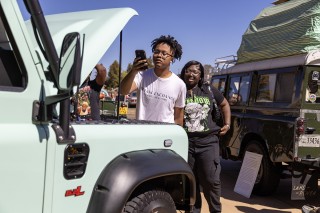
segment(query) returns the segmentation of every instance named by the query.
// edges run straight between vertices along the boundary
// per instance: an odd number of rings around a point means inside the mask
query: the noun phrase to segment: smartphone
[[[135,50],[135,54],[137,59],[139,56],[140,60],[145,60],[146,58],[146,54],[144,50]],[[148,66],[145,66],[141,68],[144,70],[148,69]]]
[[[139,56],[140,60],[142,60],[146,59],[146,54],[144,50],[135,50],[136,58],[138,58]]]

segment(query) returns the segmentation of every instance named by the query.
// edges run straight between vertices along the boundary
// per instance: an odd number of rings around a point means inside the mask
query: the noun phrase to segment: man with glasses
[[[143,70],[144,66],[148,65],[146,59],[135,58],[132,69],[131,70],[122,81],[120,86],[121,90],[121,93],[125,95],[137,90],[137,105],[136,118],[140,120],[147,120],[164,122],[175,123],[183,126],[183,120],[186,92],[186,87],[184,83],[177,75],[170,71],[170,65],[176,59],[180,60],[182,53],[182,47],[171,35],[165,36],[163,35],[158,38],[153,40],[151,44],[153,55],[154,68]]]

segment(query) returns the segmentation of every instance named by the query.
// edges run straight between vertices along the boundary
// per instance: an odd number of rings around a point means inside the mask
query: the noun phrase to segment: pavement
[[[247,198],[233,191],[241,166],[241,162],[237,162],[229,160],[221,160],[222,170],[221,174],[222,188],[222,194],[221,198],[222,206],[222,213],[301,213],[301,207],[307,203],[313,205],[320,206],[320,197],[315,197],[314,199],[306,201],[304,200],[291,200],[291,178],[287,179],[281,179],[279,186],[277,190],[273,195],[267,196],[259,196],[251,194],[250,198]],[[209,213],[208,206],[203,196],[202,206],[203,206],[201,213]]]

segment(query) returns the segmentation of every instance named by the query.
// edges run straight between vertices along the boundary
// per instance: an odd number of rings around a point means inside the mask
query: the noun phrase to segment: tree
[[[204,67],[204,81],[210,81],[211,79],[213,67],[211,65],[205,64]]]
[[[129,63],[126,70],[128,74],[128,71],[129,73],[132,68],[134,66],[130,63]]]
[[[126,71],[122,71],[121,76],[121,82],[122,80],[125,76],[126,76],[128,72]]]
[[[110,66],[108,72],[107,88],[109,89],[110,88],[115,88],[119,86],[119,64],[117,60],[115,60]]]
[[[154,66],[153,62],[152,57],[148,57],[150,58],[147,58],[148,68],[154,68]],[[131,72],[130,71],[132,68],[133,64],[129,63],[126,70],[127,72]]]

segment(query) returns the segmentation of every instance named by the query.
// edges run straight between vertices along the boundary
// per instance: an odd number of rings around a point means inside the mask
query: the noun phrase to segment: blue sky
[[[130,7],[136,10],[140,14],[131,19],[123,31],[123,58],[122,69],[126,69],[128,64],[134,60],[134,49],[145,49],[148,57],[152,54],[150,45],[152,40],[162,35],[173,35],[183,47],[183,52],[182,59],[176,62],[171,66],[171,70],[175,73],[179,73],[184,64],[190,60],[197,60],[205,64],[209,64],[213,66],[216,58],[231,55],[235,55],[241,43],[241,37],[247,28],[251,20],[259,14],[263,8],[270,7],[275,0],[163,0],[159,1],[151,0],[46,0],[39,0],[45,14],[51,14],[67,12],[100,9],[107,8]],[[108,68],[114,60],[119,60],[119,37],[109,49],[100,61]],[[24,18],[28,19],[29,16],[25,13]],[[20,6],[23,0],[18,0]]]

